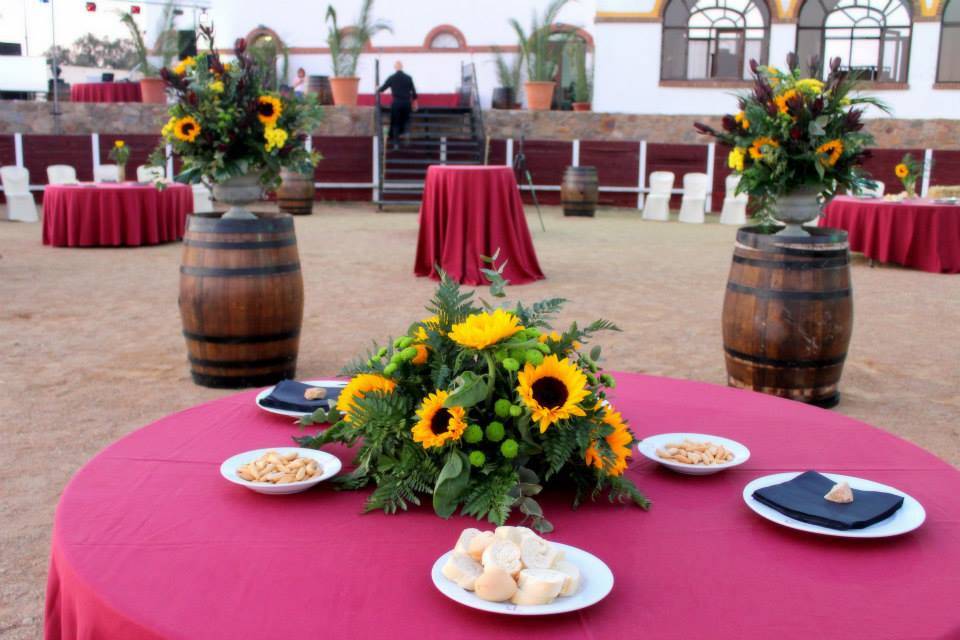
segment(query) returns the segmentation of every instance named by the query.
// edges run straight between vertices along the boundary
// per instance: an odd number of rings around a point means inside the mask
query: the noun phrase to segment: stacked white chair
[[[709,177],[704,173],[688,173],[683,176],[683,193],[680,212],[678,218],[679,222],[700,224],[704,223],[709,182]]]
[[[75,168],[69,165],[51,165],[46,168],[48,184],[55,185],[64,185],[77,184],[78,182]]]
[[[37,208],[32,194],[29,189],[29,173],[26,168],[14,166],[2,166],[0,170],[0,183],[3,187],[6,202],[8,219],[27,222],[37,222],[39,218]]]
[[[885,183],[877,181],[875,189],[863,189],[860,193],[861,196],[880,198],[884,196],[885,190]]]
[[[725,183],[725,195],[720,220],[720,224],[737,225],[742,225],[747,223],[746,210],[749,198],[748,194],[744,193],[735,193],[740,181],[740,176],[736,174],[731,174],[727,176]]]
[[[202,183],[192,184],[193,200],[193,211],[199,213],[205,213],[213,211],[214,206],[211,196],[210,189]]]
[[[108,164],[106,165],[98,165],[94,167],[94,181],[99,183],[102,182],[119,182],[119,167],[115,164]]]
[[[137,182],[152,182],[156,180],[161,180],[165,178],[165,172],[164,168],[160,166],[142,165],[137,167]]]
[[[665,221],[669,220],[669,206],[675,175],[671,172],[660,171],[651,173],[649,177],[650,193],[646,198],[642,216],[642,219],[649,220]]]

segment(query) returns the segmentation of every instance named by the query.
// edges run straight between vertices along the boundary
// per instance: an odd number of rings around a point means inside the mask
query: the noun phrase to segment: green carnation
[[[484,431],[479,425],[473,424],[468,426],[464,433],[463,437],[466,442],[472,444],[480,442],[484,436]]]
[[[486,458],[484,453],[480,451],[472,451],[469,455],[469,462],[475,467],[481,467],[486,463]]]
[[[544,357],[543,353],[536,349],[530,349],[526,351],[525,356],[526,361],[535,367],[543,363]]]
[[[507,358],[503,360],[502,365],[507,371],[515,372],[519,370],[519,363],[516,359],[512,358]]]
[[[508,399],[502,398],[496,401],[494,407],[495,414],[499,417],[504,418],[510,416],[510,411],[511,403]]]
[[[518,417],[522,414],[523,410],[520,406],[516,405],[512,405],[509,410],[510,416],[514,417]]]
[[[498,421],[494,421],[486,426],[486,438],[492,442],[499,442],[504,438],[505,432],[504,425]]]
[[[518,443],[513,439],[507,439],[501,444],[500,449],[503,456],[508,459],[513,459],[518,455],[519,447]]]

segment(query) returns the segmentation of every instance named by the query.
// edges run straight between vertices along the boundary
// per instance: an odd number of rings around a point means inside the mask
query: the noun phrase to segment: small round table
[[[126,183],[83,183],[72,185],[49,185],[44,189],[43,212],[43,243],[47,245],[77,247],[104,246],[132,246],[149,245],[180,240],[183,236],[187,214],[193,213],[193,200],[191,187],[181,184],[168,184],[161,190],[152,184]]]
[[[99,82],[95,83],[79,83],[71,85],[70,98],[72,102],[142,102],[141,89],[139,83],[131,82]]]
[[[753,457],[740,467],[712,476],[680,476],[636,455],[626,473],[653,502],[650,512],[601,500],[570,510],[570,494],[547,490],[541,503],[556,529],[548,538],[585,549],[603,559],[613,571],[616,583],[608,598],[581,612],[534,619],[505,617],[464,608],[438,593],[429,579],[432,562],[453,545],[462,527],[492,527],[469,518],[440,519],[428,506],[398,515],[360,514],[368,491],[336,492],[327,484],[297,495],[265,496],[227,482],[219,475],[219,463],[239,451],[290,444],[290,436],[303,432],[287,418],[263,412],[254,405],[255,390],[176,413],[129,435],[103,451],[76,474],[61,496],[55,519],[45,621],[47,638],[249,638],[258,637],[391,638],[627,638],[809,639],[946,638],[960,630],[960,500],[960,472],[921,449],[878,429],[827,411],[760,394],[699,383],[621,373],[614,403],[641,436],[674,431],[693,431],[729,436],[751,447]],[[753,514],[742,501],[741,490],[750,480],[773,472],[813,469],[865,477],[903,489],[924,504],[929,518],[921,528],[898,538],[865,540],[820,537],[781,527]],[[350,463],[350,452],[338,446],[326,449]]]

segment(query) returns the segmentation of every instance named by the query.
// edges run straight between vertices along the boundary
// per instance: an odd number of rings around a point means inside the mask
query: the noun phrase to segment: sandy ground
[[[56,249],[42,246],[38,224],[0,223],[0,524],[0,638],[40,638],[51,525],[57,498],[75,470],[110,442],[162,416],[231,392],[196,387],[189,378],[177,307],[179,244],[132,249]],[[720,315],[735,229],[712,224],[700,226],[639,221],[636,211],[602,210],[596,219],[564,219],[555,208],[546,210],[548,232],[541,232],[532,211],[529,220],[546,281],[509,290],[511,296],[531,301],[556,295],[571,299],[563,320],[605,318],[616,321],[625,332],[603,336],[608,367],[724,384]],[[960,323],[960,276],[930,274],[891,267],[870,268],[859,256],[854,261],[855,329],[842,384],[843,398],[838,411],[889,430],[928,449],[955,465],[960,464],[959,331]],[[412,276],[418,217],[407,213],[376,214],[370,206],[318,205],[313,216],[296,219],[306,290],[306,305],[299,371],[301,377],[327,376],[376,337],[399,333],[420,316],[434,284]]]

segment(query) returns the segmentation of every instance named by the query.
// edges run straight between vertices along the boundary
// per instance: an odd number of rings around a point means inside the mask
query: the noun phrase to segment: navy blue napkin
[[[327,409],[329,399],[335,402],[342,389],[325,387],[328,395],[324,399],[310,400],[305,399],[304,392],[314,386],[291,380],[284,380],[279,383],[269,395],[260,400],[260,404],[266,407],[291,411],[311,413],[320,408]]]
[[[824,498],[836,482],[814,471],[807,471],[789,481],[756,490],[752,495],[756,500],[796,520],[837,530],[862,529],[888,518],[902,506],[904,497],[884,492],[853,489],[854,502],[843,504],[829,501]]]

